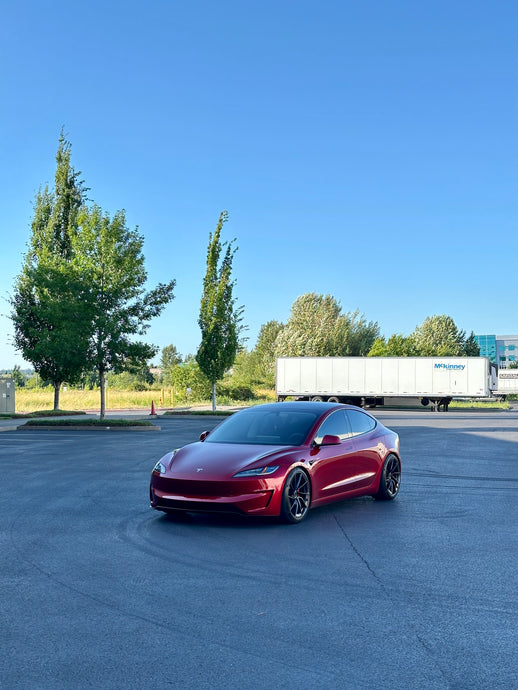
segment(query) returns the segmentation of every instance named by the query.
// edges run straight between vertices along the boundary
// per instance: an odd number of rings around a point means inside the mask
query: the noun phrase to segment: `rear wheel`
[[[391,500],[395,498],[399,491],[401,478],[401,464],[399,459],[395,454],[390,454],[386,459],[383,466],[378,492],[373,496],[378,500]]]
[[[286,480],[283,491],[281,507],[281,518],[285,521],[294,524],[302,521],[308,512],[311,499],[311,484],[308,476],[301,468],[296,468],[291,471]]]
[[[338,397],[336,396],[332,396],[328,398],[328,402],[335,403],[339,403],[340,401]]]
[[[318,402],[322,402],[323,400],[324,399],[320,396],[312,396],[311,399],[311,401]]]

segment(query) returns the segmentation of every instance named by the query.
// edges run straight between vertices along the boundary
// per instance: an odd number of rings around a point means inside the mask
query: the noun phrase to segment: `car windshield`
[[[292,410],[262,410],[251,408],[234,414],[211,432],[205,441],[212,443],[222,443],[264,445],[298,445],[302,444],[319,416],[316,412],[305,410],[296,411]]]

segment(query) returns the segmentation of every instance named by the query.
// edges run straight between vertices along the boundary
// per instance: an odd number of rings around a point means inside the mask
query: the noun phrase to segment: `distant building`
[[[492,361],[496,363],[499,368],[508,368],[511,363],[518,361],[518,335],[475,335],[475,339],[480,347],[480,355],[487,357]]]

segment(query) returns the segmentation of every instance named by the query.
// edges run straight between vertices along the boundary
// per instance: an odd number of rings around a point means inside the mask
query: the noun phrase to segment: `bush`
[[[251,401],[254,397],[254,392],[250,387],[243,385],[234,385],[230,382],[228,382],[217,385],[217,396],[225,397],[231,400],[238,401]]]

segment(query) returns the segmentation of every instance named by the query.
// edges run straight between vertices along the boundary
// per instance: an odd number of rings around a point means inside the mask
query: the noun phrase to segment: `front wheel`
[[[395,454],[390,454],[386,459],[383,466],[378,492],[373,496],[378,500],[391,500],[395,498],[399,491],[401,479],[401,464],[399,459]]]
[[[291,471],[286,480],[283,491],[281,507],[281,517],[283,521],[294,524],[302,521],[308,512],[311,499],[311,484],[308,476],[301,468],[296,468]]]

